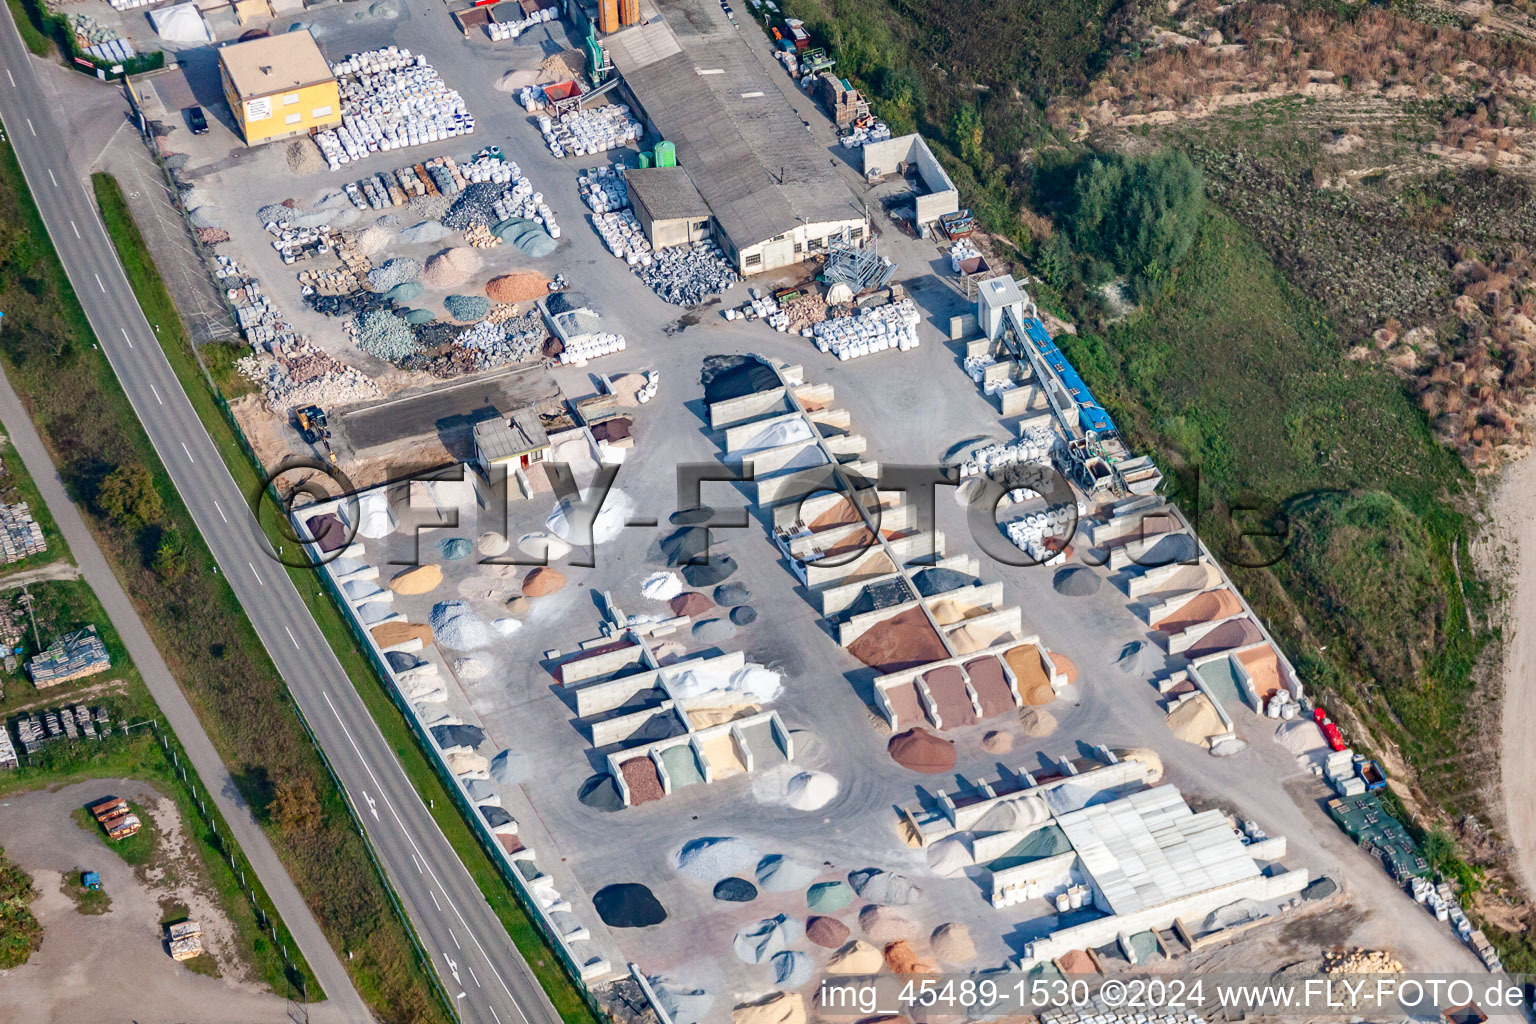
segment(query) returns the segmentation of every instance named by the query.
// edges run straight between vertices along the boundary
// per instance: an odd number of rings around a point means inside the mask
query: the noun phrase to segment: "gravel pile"
[[[223,243],[230,241],[230,235],[225,229],[213,227],[198,228],[197,235],[200,242],[207,245]]]
[[[491,279],[486,285],[486,292],[490,299],[500,303],[515,303],[540,298],[548,294],[548,279],[541,274],[531,271],[521,271],[502,275]]]
[[[285,161],[291,173],[302,176],[318,173],[327,169],[328,165],[318,146],[310,138],[304,137],[289,143],[285,151]]]
[[[420,283],[413,280],[390,288],[383,296],[391,302],[403,304],[411,302],[423,293],[425,287]]]
[[[429,309],[411,309],[404,314],[404,318],[409,325],[424,327],[433,323],[435,316]],[[418,330],[418,343],[426,347],[429,343],[421,337],[422,332]]]
[[[375,225],[390,231],[397,231],[401,229],[404,223],[401,217],[395,214],[388,213],[381,215],[375,219]]]
[[[356,340],[359,347],[374,356],[396,363],[420,352],[421,348],[411,327],[405,320],[391,312],[382,310],[372,310],[359,315],[353,322]]]
[[[716,884],[713,890],[713,896],[717,901],[742,903],[752,901],[758,894],[757,887],[745,879],[736,877],[729,877],[722,880]]]
[[[761,859],[756,868],[756,878],[758,886],[764,891],[777,892],[788,892],[802,889],[812,881],[818,873],[817,868],[791,859],[781,854],[771,854]]]
[[[868,868],[850,872],[849,884],[866,902],[893,905],[907,905],[916,901],[921,895],[921,889],[904,876],[875,868]]]
[[[466,601],[455,600],[435,604],[431,612],[429,621],[438,644],[454,649],[469,650],[487,647],[494,640],[494,634],[473,611]]]
[[[489,227],[500,220],[494,212],[494,206],[507,190],[505,185],[499,183],[480,182],[469,184],[456,196],[441,219],[443,225],[454,230],[463,230],[476,223]]]
[[[407,207],[414,214],[430,221],[439,221],[448,210],[452,202],[450,198],[439,194],[413,197],[408,202]]]
[[[752,870],[762,857],[754,845],[740,838],[715,836],[698,838],[685,843],[674,856],[674,862],[679,872],[689,877],[712,883],[726,877],[742,875]]]
[[[453,234],[453,230],[445,226],[436,220],[427,220],[405,228],[400,232],[401,241],[410,244],[429,243],[439,241]],[[411,201],[412,205],[421,200],[442,198],[440,197],[420,197]]]
[[[480,269],[480,258],[473,248],[458,247],[444,250],[430,258],[426,263],[422,276],[425,283],[433,287],[442,288],[455,287],[465,282]]]
[[[733,943],[733,949],[738,958],[749,964],[763,964],[804,937],[803,927],[799,921],[781,914],[761,920],[737,933]]]
[[[297,213],[294,200],[288,200],[282,203],[270,204],[257,209],[257,218],[263,225],[269,223],[288,223]]]
[[[797,951],[784,951],[774,955],[771,960],[775,984],[785,988],[800,988],[811,980],[814,965],[809,954]]]
[[[387,229],[377,225],[373,225],[360,232],[354,244],[358,252],[366,256],[372,257],[386,250],[392,242],[391,232]]]
[[[483,321],[458,336],[457,344],[471,353],[475,368],[485,369],[518,362],[526,362],[536,358],[538,340],[531,340],[517,335],[509,335],[504,326],[488,321]]]
[[[194,227],[201,228],[211,228],[220,227],[219,218],[220,214],[217,208],[211,205],[204,205],[192,209],[188,215],[189,220]]]
[[[454,294],[446,297],[444,301],[444,308],[453,319],[463,322],[471,322],[481,320],[489,313],[490,301],[482,296]],[[431,266],[429,262],[428,275],[431,271]]]
[[[680,246],[657,250],[651,262],[637,271],[642,281],[667,303],[683,306],[696,305],[709,296],[725,291],[739,280],[718,246],[711,242],[701,242],[688,246]]]
[[[406,257],[397,257],[389,260],[369,271],[367,275],[368,284],[374,291],[387,291],[395,286],[416,280],[422,273],[422,266],[417,260]]]

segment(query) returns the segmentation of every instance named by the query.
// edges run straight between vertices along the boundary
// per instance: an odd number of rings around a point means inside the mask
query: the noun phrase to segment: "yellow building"
[[[341,124],[339,89],[329,66],[308,30],[260,38],[219,48],[221,76],[226,99],[248,146],[318,130]]]

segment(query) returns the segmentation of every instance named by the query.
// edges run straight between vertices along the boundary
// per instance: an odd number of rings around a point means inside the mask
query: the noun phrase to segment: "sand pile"
[[[803,929],[799,921],[782,914],[759,921],[737,933],[733,941],[733,950],[738,958],[748,964],[763,964],[803,938]]]
[[[726,705],[691,709],[686,713],[695,730],[703,729],[757,713],[761,710],[760,705],[752,703],[739,703]]]
[[[652,600],[670,601],[678,597],[682,590],[682,583],[678,576],[671,572],[662,571],[651,574],[643,581],[641,587],[642,596]]]
[[[1210,738],[1228,731],[1208,697],[1202,693],[1186,700],[1168,714],[1166,721],[1175,737],[1185,742],[1201,745],[1209,745]]]
[[[881,943],[915,938],[916,930],[911,921],[903,915],[889,907],[875,906],[867,906],[860,912],[859,923],[865,934],[870,940]]]
[[[880,972],[884,966],[884,959],[881,951],[872,945],[861,940],[855,940],[842,948],[829,959],[826,970],[833,974],[872,974]]]
[[[967,654],[981,651],[1014,638],[1011,630],[997,622],[984,623],[980,622],[973,622],[955,629],[947,634],[950,644],[958,654]]]
[[[786,800],[790,807],[798,810],[807,811],[820,809],[836,797],[839,787],[837,779],[827,773],[812,771],[805,771],[792,776],[786,785]]]
[[[470,279],[480,268],[480,256],[470,247],[456,247],[444,250],[427,260],[421,276],[423,282],[435,288],[455,287]]]
[[[846,942],[850,934],[850,929],[846,924],[836,918],[825,916],[816,916],[809,919],[806,929],[806,936],[809,941],[825,948],[836,949]]]
[[[675,616],[695,617],[709,613],[715,606],[707,595],[694,591],[674,595],[668,602],[671,612]],[[668,575],[676,579],[675,575],[668,573]]]
[[[1074,661],[1059,652],[1051,651],[1050,657],[1058,673],[1064,677],[1067,685],[1075,684],[1078,678],[1078,667]]]
[[[934,967],[922,962],[908,941],[895,941],[886,945],[884,952],[885,963],[895,974],[931,973]]]
[[[517,614],[526,614],[531,608],[531,601],[526,597],[519,595],[509,599],[505,602],[505,606],[510,613]]]
[[[1084,950],[1071,950],[1057,958],[1055,962],[1062,973],[1068,975],[1091,975],[1101,973],[1098,966],[1090,954]]]
[[[525,596],[532,597],[540,597],[552,594],[563,588],[567,578],[558,570],[545,566],[534,568],[524,579],[521,587]]]
[[[950,598],[943,598],[936,602],[930,609],[936,621],[941,625],[952,625],[973,617],[984,614],[989,610],[986,606],[967,603]]]
[[[807,890],[807,904],[810,909],[820,914],[828,914],[845,908],[851,903],[853,896],[852,888],[843,881],[831,881],[814,884]]]
[[[560,538],[546,532],[533,532],[520,537],[518,543],[519,550],[531,558],[552,561],[558,560],[570,552],[572,546]]]
[[[1163,773],[1163,763],[1160,755],[1155,751],[1149,748],[1127,748],[1115,751],[1117,757],[1124,761],[1136,761],[1145,765],[1149,772],[1148,778],[1149,784],[1154,784],[1161,780]]]
[[[976,862],[969,834],[958,833],[943,838],[927,847],[927,857],[930,870],[943,877],[956,877]]]
[[[1010,733],[999,731],[989,731],[982,739],[982,747],[987,753],[1000,754],[1010,752],[1014,746],[1014,738]]]
[[[807,1019],[803,999],[796,993],[776,992],[753,1003],[741,1004],[732,1010],[732,1024],[806,1024]]]
[[[414,650],[433,642],[433,630],[428,626],[406,622],[397,621],[379,625],[371,629],[370,633],[381,648],[401,646],[414,643]]]
[[[510,542],[503,534],[496,532],[487,532],[480,535],[476,544],[477,549],[481,555],[493,557],[505,554],[510,550]]]
[[[968,964],[976,958],[976,950],[967,926],[957,922],[950,922],[942,925],[935,929],[931,936],[931,947],[935,956],[941,961],[952,964]]]
[[[667,912],[648,887],[638,883],[616,883],[603,888],[594,893],[593,902],[601,920],[611,928],[637,928],[658,925],[667,919]]]
[[[868,629],[849,646],[848,651],[861,661],[883,673],[891,673],[946,658],[948,654],[941,639],[928,622],[920,609],[912,608],[887,619]]]
[[[1020,723],[1025,735],[1032,738],[1038,738],[1049,736],[1057,726],[1057,720],[1050,712],[1041,708],[1030,707],[1020,711]]]
[[[800,988],[810,981],[813,969],[813,962],[807,953],[796,951],[784,951],[772,956],[771,961],[775,984],[785,988]]]
[[[776,892],[788,892],[802,889],[812,881],[819,872],[817,868],[799,862],[780,854],[771,854],[762,858],[756,868],[757,883],[763,891]]]
[[[850,872],[848,880],[855,892],[867,902],[891,905],[910,905],[920,898],[922,890],[906,876],[876,868],[867,868]]]
[[[757,887],[751,882],[743,878],[735,877],[730,877],[721,880],[714,886],[712,894],[716,900],[724,902],[743,903],[752,901],[757,897],[758,893]]]
[[[456,600],[437,603],[432,610],[429,621],[439,644],[454,649],[469,650],[487,647],[493,641],[493,632],[473,611],[467,602]]]
[[[548,279],[541,274],[531,271],[524,271],[493,277],[485,286],[486,295],[494,302],[509,304],[537,299],[548,295]]]
[[[686,842],[674,855],[674,864],[681,874],[703,881],[713,883],[719,879],[752,871],[762,858],[760,851],[751,843],[736,837],[703,837]]]
[[[472,752],[458,752],[447,754],[444,759],[451,773],[458,777],[471,776],[484,779],[488,777],[489,762],[487,758]]]
[[[953,743],[921,728],[916,727],[892,737],[888,744],[888,753],[897,763],[910,770],[927,774],[940,774],[952,770],[956,762],[956,755]]]

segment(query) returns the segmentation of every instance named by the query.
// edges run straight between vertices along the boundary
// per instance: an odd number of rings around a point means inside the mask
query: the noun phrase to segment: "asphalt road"
[[[322,634],[307,613],[286,573],[270,560],[242,495],[209,439],[141,311],[102,226],[87,181],[70,166],[57,110],[51,109],[7,9],[0,35],[0,114],[51,237],[99,341],[178,490],[361,816],[390,880],[462,1020],[486,1024],[559,1024],[557,1013],[408,780]]]

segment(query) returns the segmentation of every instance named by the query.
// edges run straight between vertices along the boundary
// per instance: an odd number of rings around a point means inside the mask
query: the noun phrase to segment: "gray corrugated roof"
[[[653,219],[664,220],[704,217],[709,215],[709,207],[690,178],[686,169],[679,166],[658,168],[636,168],[625,171],[625,178],[632,199],[642,203]]]
[[[862,212],[845,184],[762,65],[714,3],[662,4],[671,21],[659,20],[610,36],[605,42],[615,64],[660,135],[676,144],[678,158],[724,233],[740,248],[792,230],[802,220],[812,223],[861,217]]]

